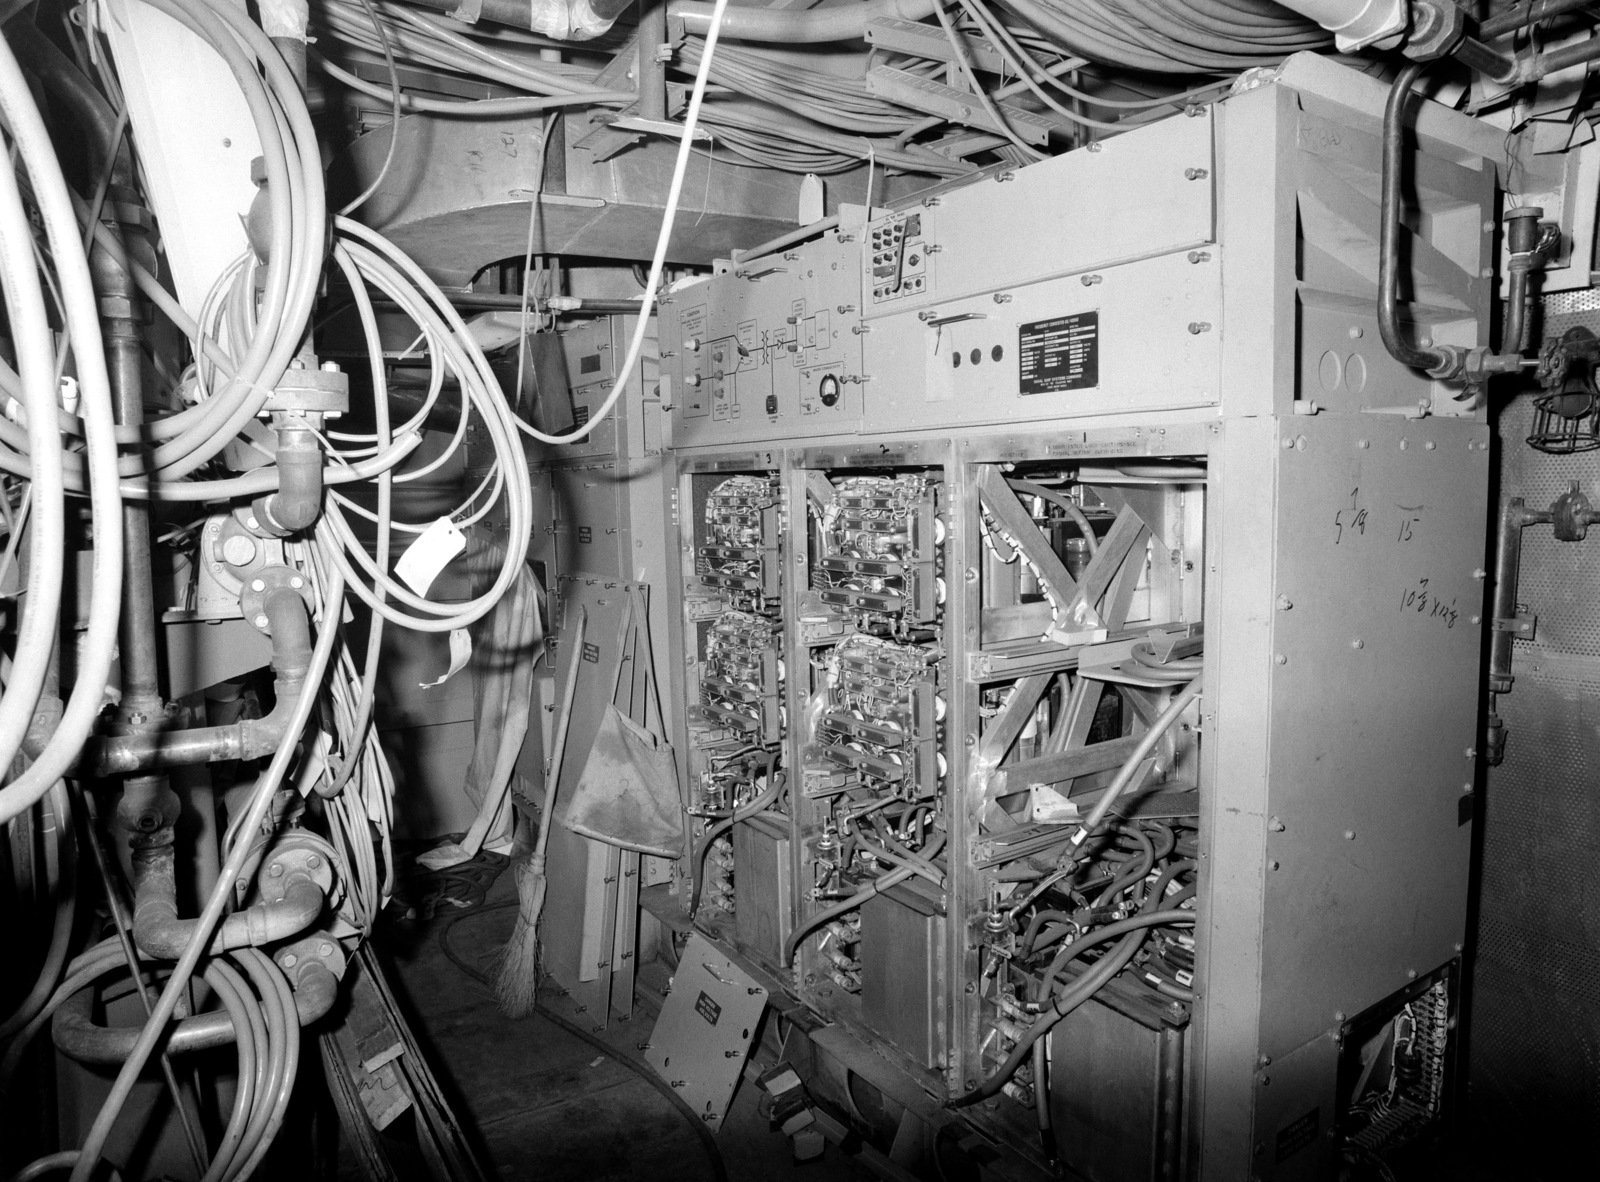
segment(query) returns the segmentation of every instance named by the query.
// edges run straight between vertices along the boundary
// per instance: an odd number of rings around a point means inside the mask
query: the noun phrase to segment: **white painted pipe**
[[[1277,0],[1280,4],[1308,18],[1334,34],[1337,46],[1344,53],[1374,45],[1391,47],[1406,30],[1409,21],[1408,0]]]

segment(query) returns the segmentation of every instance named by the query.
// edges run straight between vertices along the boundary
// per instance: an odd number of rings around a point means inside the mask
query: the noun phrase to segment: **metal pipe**
[[[666,66],[659,56],[660,47],[667,42],[667,12],[665,0],[639,0],[638,47],[638,69],[637,84],[640,116],[647,120],[663,122],[667,119],[666,92]]]
[[[1529,276],[1536,263],[1536,253],[1539,237],[1539,220],[1543,215],[1543,208],[1528,206],[1506,211],[1508,259],[1507,313],[1501,348],[1503,354],[1521,354],[1525,348]]]
[[[744,263],[800,242],[837,227],[839,223],[839,216],[833,215],[786,233],[747,250],[732,252],[734,261],[738,263]]]
[[[1392,86],[1384,114],[1383,133],[1379,278],[1377,306],[1380,334],[1387,349],[1396,360],[1409,367],[1432,370],[1448,362],[1448,356],[1441,351],[1417,348],[1403,338],[1399,324],[1398,289],[1400,218],[1400,193],[1405,144],[1402,126],[1403,115],[1412,87],[1426,67],[1426,63],[1412,63],[1402,70]]]
[[[718,36],[731,40],[788,43],[815,43],[862,40],[867,25],[873,20],[885,18],[920,21],[933,14],[936,0],[869,0],[869,2],[809,10],[729,6],[725,12]],[[685,32],[703,36],[709,27],[715,5],[697,0],[671,0],[669,14],[682,20]]]
[[[1527,66],[1521,76],[1521,81],[1535,81],[1572,66],[1589,62],[1600,57],[1600,36],[1593,36],[1581,42],[1542,53]]]
[[[1488,687],[1492,695],[1510,692],[1513,682],[1512,663],[1515,634],[1510,628],[1517,615],[1517,593],[1522,529],[1529,523],[1549,516],[1529,512],[1522,497],[1503,500],[1497,522],[1493,596],[1492,600]]]
[[[1541,21],[1589,6],[1594,0],[1531,0],[1478,23],[1478,33],[1482,38],[1491,39]]]
[[[588,40],[605,33],[634,0],[480,0],[479,19],[531,31],[562,40]],[[411,0],[420,6],[449,14],[460,8],[459,0]]]
[[[641,306],[640,300],[563,296],[556,296],[541,302],[544,310],[570,316],[637,315]],[[445,296],[454,307],[520,311],[522,306],[521,296],[482,292],[444,290]],[[373,303],[385,306],[394,306],[394,301],[374,294]]]
[[[135,904],[133,935],[138,949],[147,956],[164,960],[177,960],[193,937],[198,919],[180,919],[176,896],[175,856],[172,844],[136,851],[133,861]],[[326,900],[322,887],[306,875],[291,875],[279,899],[261,902],[225,917],[209,945],[212,956],[233,949],[259,946],[291,938],[308,929],[320,917]]]
[[[57,1010],[52,1020],[52,1039],[57,1049],[78,1063],[105,1066],[120,1064],[126,1060],[141,1032],[138,1026],[101,1026],[93,1021],[93,991],[85,989],[67,999]],[[230,1015],[223,1009],[189,1017],[174,1024],[164,1046],[168,1055],[178,1055],[230,1045],[236,1041],[236,1032]],[[337,997],[338,978],[327,967],[312,961],[310,967],[293,980],[295,1007],[300,1026],[309,1026],[330,1012]]]
[[[80,69],[27,19],[6,24],[5,34],[28,70],[41,80],[54,96],[65,103],[88,136],[90,151],[90,169],[98,176],[111,163],[111,185],[130,188],[135,184],[132,160],[125,141],[118,143],[116,114],[93,84]]]
[[[1451,56],[1469,68],[1495,81],[1508,82],[1515,79],[1519,66],[1516,58],[1493,49],[1476,38],[1465,36],[1448,52]]]
[[[267,593],[262,610],[267,614],[272,637],[275,703],[272,711],[264,718],[243,720],[233,724],[167,732],[147,731],[104,737],[91,747],[92,757],[83,760],[102,776],[168,767],[261,757],[275,750],[284,737],[309,664],[311,649],[309,622],[304,602],[298,594],[284,587]]]
[[[277,438],[275,460],[279,475],[278,490],[260,499],[260,509],[270,526],[286,535],[306,530],[315,523],[320,513],[323,493],[323,455],[317,434],[304,418],[285,416],[275,426]]]

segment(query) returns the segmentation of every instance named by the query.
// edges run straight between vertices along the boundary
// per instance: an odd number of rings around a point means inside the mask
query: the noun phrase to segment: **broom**
[[[557,786],[561,775],[586,626],[586,611],[579,607],[569,635],[562,637],[563,657],[561,669],[562,701],[555,721],[552,756],[546,772],[543,805],[534,851],[513,866],[519,899],[518,915],[513,931],[500,956],[496,978],[496,994],[501,1012],[512,1018],[526,1017],[535,1010],[539,951],[537,930],[546,895],[546,852],[554,818]]]

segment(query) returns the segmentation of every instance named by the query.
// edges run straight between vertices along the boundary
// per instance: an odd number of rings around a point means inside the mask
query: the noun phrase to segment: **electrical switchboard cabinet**
[[[890,210],[863,211],[817,241],[734,263],[663,300],[661,396],[672,417],[681,751],[697,843],[683,882],[700,924],[819,1015],[873,1045],[880,1070],[958,1105],[976,1126],[1042,1165],[1035,1110],[1054,1110],[1060,1160],[1100,1182],[1133,1178],[1332,1178],[1342,1156],[1389,1153],[1445,1115],[1455,978],[1465,921],[1483,596],[1488,436],[1480,409],[1387,356],[1375,316],[1381,85],[1339,65],[1303,55],[1224,101],[1023,169],[998,171]],[[1487,340],[1497,148],[1474,121],[1427,104],[1419,113],[1407,326],[1419,336],[1469,346]],[[1076,999],[1050,1037],[1030,1051],[1029,1032],[1055,998]]]

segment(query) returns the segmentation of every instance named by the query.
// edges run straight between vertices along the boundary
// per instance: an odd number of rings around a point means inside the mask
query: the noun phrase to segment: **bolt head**
[[[222,547],[222,558],[232,566],[246,566],[256,558],[257,553],[255,540],[247,535],[233,534],[224,541]]]
[[[298,962],[298,957],[292,953],[285,953],[282,958],[282,963],[285,968],[293,968]]]
[[[293,576],[290,581],[290,586],[296,590],[301,589],[304,585],[304,579],[299,576]]]
[[[266,588],[265,581],[258,578],[251,581],[251,589],[256,592],[264,592]]]
[[[318,950],[319,955],[324,956],[329,956],[333,955],[334,947],[332,943],[327,941],[319,943]]]
[[[264,614],[258,614],[254,619],[254,625],[259,628],[264,629],[268,627],[269,623],[268,617]]]

